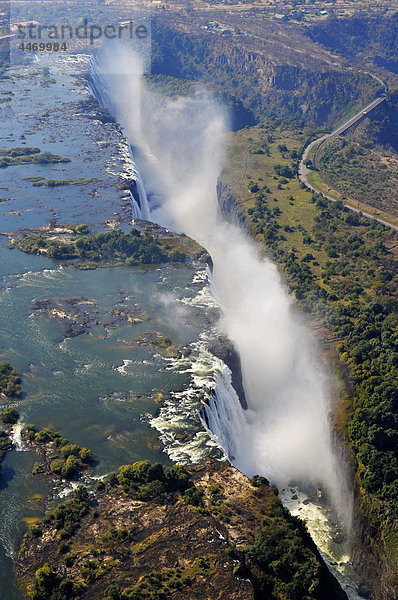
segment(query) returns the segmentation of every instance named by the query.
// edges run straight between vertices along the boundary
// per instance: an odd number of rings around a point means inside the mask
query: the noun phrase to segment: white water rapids
[[[123,48],[108,54],[104,53],[92,65],[90,88],[100,102],[116,117],[133,149],[132,154],[136,165],[139,202],[133,201],[133,216],[146,218],[177,231],[186,233],[209,251],[214,265],[210,286],[222,309],[220,327],[233,342],[240,355],[248,410],[244,411],[232,387],[228,369],[218,371],[206,415],[206,422],[214,437],[234,464],[245,474],[262,474],[281,490],[283,500],[293,512],[307,519],[310,528],[313,523],[313,536],[323,550],[333,544],[323,542],[315,530],[321,522],[328,539],[333,538],[330,511],[316,501],[316,489],[320,491],[347,531],[351,527],[351,499],[341,458],[334,447],[330,423],[330,381],[313,339],[301,320],[275,266],[261,254],[257,247],[238,226],[226,221],[219,212],[216,188],[224,157],[226,116],[222,108],[205,92],[198,92],[192,97],[167,99],[149,91],[144,83],[139,59]],[[349,559],[342,541],[338,553],[342,572]],[[351,599],[358,598],[353,588],[342,582]],[[291,492],[292,485],[297,486],[298,493]]]

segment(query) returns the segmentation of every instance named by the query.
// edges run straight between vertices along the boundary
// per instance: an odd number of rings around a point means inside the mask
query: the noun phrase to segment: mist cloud
[[[224,315],[220,325],[235,344],[241,355],[244,383],[249,410],[244,413],[244,426],[240,415],[236,417],[240,428],[234,463],[247,474],[261,473],[280,487],[294,481],[325,487],[336,507],[345,508],[348,522],[349,502],[343,472],[333,448],[329,419],[330,401],[328,390],[330,384],[313,339],[292,309],[292,301],[275,266],[261,254],[255,244],[236,226],[226,222],[219,214],[216,190],[217,180],[223,164],[227,118],[225,110],[205,91],[197,92],[194,96],[174,99],[161,98],[147,89],[142,79],[138,59],[123,52],[120,56],[102,56],[103,65],[110,73],[115,60],[122,62],[128,75],[122,78],[108,77],[109,103],[136,150],[135,155],[148,195],[156,199],[157,207],[150,212],[152,220],[187,234],[205,247],[212,256],[214,267],[212,283],[221,302]]]

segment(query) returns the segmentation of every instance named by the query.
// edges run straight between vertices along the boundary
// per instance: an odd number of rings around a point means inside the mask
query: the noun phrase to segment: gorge
[[[232,341],[241,359],[244,389],[248,408],[243,410],[227,373],[222,373],[218,379],[214,395],[205,410],[205,422],[234,465],[250,476],[257,473],[266,477],[282,491],[293,485],[310,495],[323,496],[348,534],[352,515],[351,498],[343,461],[334,441],[329,420],[331,405],[331,379],[312,338],[297,312],[275,266],[264,257],[241,229],[220,213],[217,195],[217,182],[224,156],[223,148],[228,116],[205,90],[198,91],[195,96],[165,100],[146,89],[139,58],[119,49],[116,57],[114,48],[111,55],[104,53],[93,62],[88,85],[100,103],[120,122],[131,147],[138,173],[138,198],[133,198],[133,217],[145,217],[173,230],[185,233],[200,243],[212,256],[213,270],[209,277],[212,294],[222,309],[220,328]],[[350,598],[359,598],[352,588]],[[149,205],[151,215],[145,214]],[[288,493],[284,500],[289,503]]]

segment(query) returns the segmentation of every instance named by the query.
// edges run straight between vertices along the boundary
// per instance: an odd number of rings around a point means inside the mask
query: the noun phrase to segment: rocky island
[[[70,600],[74,598],[91,599],[147,599],[226,598],[244,600],[267,597],[274,600],[284,597],[299,599],[342,600],[346,597],[325,566],[303,525],[288,514],[264,478],[249,479],[227,463],[212,461],[192,467],[167,467],[142,461],[120,467],[118,472],[98,482],[91,492],[80,486],[71,497],[48,514],[43,522],[37,524],[26,534],[16,565],[19,580],[31,599],[56,598]]]

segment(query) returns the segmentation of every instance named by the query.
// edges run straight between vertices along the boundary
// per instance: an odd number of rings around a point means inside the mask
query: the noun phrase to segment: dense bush
[[[259,597],[276,598],[284,598],[284,600],[299,600],[317,598],[320,576],[319,565],[314,555],[304,544],[295,527],[285,519],[276,518],[269,521],[265,520],[263,528],[256,538],[253,544],[245,548],[244,552],[247,563],[252,572]]]
[[[1,463],[5,456],[7,452],[12,446],[11,441],[7,434],[5,432],[1,431],[0,432],[0,463]]]
[[[51,458],[50,467],[52,472],[66,479],[72,479],[78,477],[81,472],[86,469],[95,460],[91,450],[80,446],[76,444],[70,444],[68,440],[62,437],[58,432],[54,432],[48,429],[44,429],[38,432],[35,426],[29,425],[24,428],[23,432],[30,441],[42,444],[54,443],[58,456]]]
[[[157,264],[168,261],[181,262],[186,260],[186,255],[175,248],[169,251],[162,248],[160,244],[150,235],[142,234],[136,229],[131,229],[129,233],[125,233],[117,229],[95,235],[85,235],[88,233],[84,226],[77,226],[76,229],[84,227],[77,232],[86,236],[75,239],[71,239],[69,243],[63,243],[49,239],[45,236],[40,234],[26,234],[17,241],[17,247],[26,253],[39,254],[45,252],[47,256],[58,260],[78,258],[84,260],[98,262],[102,261],[123,260],[127,265],[146,264]]]
[[[5,424],[9,424],[14,425],[12,424],[18,423],[17,422],[19,418],[19,412],[14,407],[10,407],[3,411],[0,415],[1,421]]]
[[[88,490],[80,484],[73,493],[73,497],[67,500],[52,511],[46,519],[46,521],[52,524],[59,533],[60,536],[63,540],[69,538],[76,530],[79,527],[84,516],[88,513],[90,504]]]
[[[72,600],[79,597],[82,591],[82,586],[69,579],[64,579],[57,574],[47,562],[42,567],[37,570],[35,574],[34,588],[31,597],[32,600]]]
[[[22,387],[20,383],[20,378],[17,372],[12,368],[10,364],[6,362],[2,362],[0,365],[0,395],[3,394],[8,397],[14,396],[18,396],[18,397],[22,395]]]
[[[117,477],[118,484],[122,486],[125,492],[134,493],[138,499],[145,500],[156,497],[166,492],[184,491],[191,486],[187,472],[179,465],[174,465],[171,467],[166,467],[159,463],[152,464],[148,460],[136,462],[130,465],[120,466]]]

